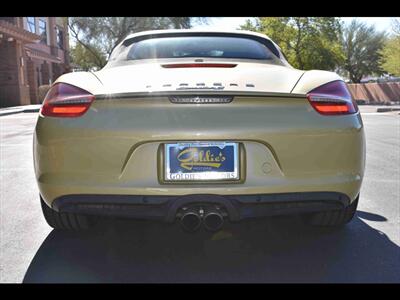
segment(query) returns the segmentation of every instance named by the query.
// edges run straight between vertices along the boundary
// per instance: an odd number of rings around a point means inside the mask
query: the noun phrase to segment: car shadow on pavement
[[[177,224],[172,225],[145,221],[119,220],[106,220],[88,232],[62,232],[54,230],[47,237],[35,255],[24,277],[23,283],[76,282],[97,283],[198,282],[366,282],[400,282],[400,248],[381,232],[368,225],[362,219],[380,222],[387,221],[384,217],[364,212],[358,211],[352,222],[346,226],[337,230],[308,227],[302,223],[300,217],[278,217],[248,221],[235,224],[228,224],[222,231],[211,233],[201,230],[193,234],[183,232]]]

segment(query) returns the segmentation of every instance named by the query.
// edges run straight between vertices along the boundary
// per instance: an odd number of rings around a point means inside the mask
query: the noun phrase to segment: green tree
[[[114,48],[129,34],[145,30],[181,28],[190,28],[194,22],[207,22],[207,18],[173,17],[71,17],[69,20],[69,28],[70,34],[75,41],[87,50],[83,51],[79,47],[75,53],[82,54],[80,59],[74,58],[74,53],[71,53],[72,58],[77,64],[81,63],[85,63],[83,58],[86,56],[88,61],[94,64],[98,68],[102,68],[106,62],[103,57],[108,58]],[[83,64],[81,67],[84,68]]]
[[[372,74],[381,75],[383,72],[380,65],[380,60],[381,56],[380,52],[384,44],[385,38],[385,33],[381,32],[377,32],[374,26],[368,26],[365,24],[354,19],[344,30],[342,40],[343,49],[345,54],[345,60],[342,68],[347,72],[351,81],[355,83],[359,83],[363,77]]]
[[[240,29],[250,30],[264,33],[279,45],[286,56],[290,64],[299,69],[320,69],[333,70],[343,63],[344,55],[340,45],[341,29],[341,24],[338,18],[330,17],[264,17],[256,19],[255,24],[248,20]]]
[[[76,67],[82,71],[86,71],[97,70],[100,66],[104,66],[107,61],[105,56],[100,49],[96,48],[95,46],[91,46],[90,51],[81,44],[76,42],[76,46],[71,47],[70,51],[71,63]]]
[[[400,19],[393,19],[393,36],[388,39],[384,45],[382,50],[380,54],[382,55],[381,61],[381,65],[382,69],[391,74],[396,76],[400,76]]]

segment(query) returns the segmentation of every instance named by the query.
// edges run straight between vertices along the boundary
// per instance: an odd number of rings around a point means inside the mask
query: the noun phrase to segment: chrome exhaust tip
[[[219,212],[215,211],[211,211],[211,212],[206,213],[204,217],[203,222],[205,228],[210,231],[217,231],[223,227],[224,221],[223,217]]]
[[[199,229],[201,225],[201,219],[200,215],[197,212],[191,211],[183,213],[183,214],[180,220],[181,225],[183,229],[189,232],[193,232]]]

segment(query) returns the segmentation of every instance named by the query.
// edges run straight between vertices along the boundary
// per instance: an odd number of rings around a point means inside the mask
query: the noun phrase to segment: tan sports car
[[[265,35],[246,31],[228,31],[163,30],[143,32],[127,36],[113,51],[106,66],[98,72],[75,72],[62,75],[52,86],[44,100],[34,133],[34,166],[44,215],[49,225],[58,229],[86,229],[100,216],[128,217],[180,223],[186,231],[194,231],[202,227],[211,231],[219,230],[226,221],[234,222],[249,218],[300,213],[306,222],[314,225],[329,226],[343,225],[351,220],[356,210],[365,166],[365,138],[361,116],[343,80],[335,73],[320,70],[302,71],[290,66],[279,47]]]

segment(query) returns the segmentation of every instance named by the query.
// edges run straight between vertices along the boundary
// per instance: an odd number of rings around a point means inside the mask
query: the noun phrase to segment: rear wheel
[[[72,213],[61,213],[54,210],[49,207],[40,196],[41,205],[44,217],[49,226],[55,229],[64,230],[84,230],[90,228],[92,224],[88,216],[80,215]]]
[[[346,224],[351,221],[354,216],[357,208],[359,197],[358,195],[357,198],[350,205],[345,208],[341,210],[335,210],[322,212],[314,213],[310,215],[304,215],[304,221],[308,224],[313,226],[330,227],[337,227],[342,226]]]

